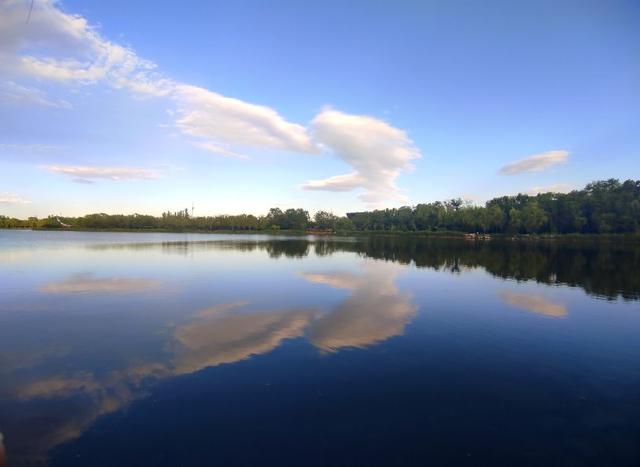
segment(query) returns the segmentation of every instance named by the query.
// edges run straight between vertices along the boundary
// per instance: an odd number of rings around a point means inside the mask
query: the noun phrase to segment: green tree
[[[338,217],[331,212],[323,211],[322,210],[315,213],[314,218],[314,222],[316,227],[320,229],[335,229]]]
[[[537,202],[531,202],[524,207],[521,212],[521,220],[522,226],[527,233],[538,233],[547,222],[547,214],[539,206]]]

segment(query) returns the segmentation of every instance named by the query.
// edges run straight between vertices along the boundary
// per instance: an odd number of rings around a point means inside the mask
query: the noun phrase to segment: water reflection
[[[244,312],[240,310],[248,304],[240,302],[206,309],[196,314],[192,320],[176,329],[174,333],[177,344],[173,364],[175,373],[180,374],[193,372],[206,367],[243,360],[251,356],[266,353],[277,347],[284,339],[302,336],[311,319],[318,313],[313,310],[297,310]]]
[[[456,240],[415,238],[403,236],[369,237],[354,245],[344,244],[339,247],[354,250],[367,257],[385,259],[404,264],[413,264],[417,267],[460,272],[465,268],[482,268],[494,276],[522,281],[530,280],[546,284],[561,284],[580,287],[590,294],[612,300],[619,298],[630,300],[640,300],[640,243],[636,241],[586,239],[580,240],[565,239],[516,241],[500,240],[473,243]]]
[[[519,281],[533,280],[540,283],[569,285],[583,288],[589,294],[608,299],[640,300],[640,244],[636,241],[562,240],[564,239],[520,241],[499,240],[472,243],[456,239],[423,238],[410,236],[380,236],[367,237],[295,238],[265,237],[258,239],[216,240],[98,244],[88,244],[87,248],[94,250],[158,250],[168,254],[176,253],[183,254],[199,252],[227,250],[249,252],[265,252],[272,258],[303,258],[312,252],[317,256],[328,256],[338,252],[351,252],[367,258],[382,259],[396,263],[457,273],[482,268],[494,276],[515,279]]]
[[[97,251],[120,250],[147,251],[159,250],[163,253],[185,255],[199,252],[228,250],[245,252],[264,251],[272,258],[286,257],[291,258],[302,258],[308,255],[313,241],[309,238],[292,238],[282,237],[275,239],[266,237],[262,239],[212,240],[180,241],[156,242],[110,243],[87,244],[86,249]]]
[[[362,273],[358,275],[346,272],[303,273],[303,277],[312,282],[336,288],[343,288],[350,291],[350,296],[329,313],[317,318],[309,331],[309,338],[314,345],[325,351],[334,351],[346,347],[365,347],[403,333],[408,321],[415,315],[417,308],[411,304],[411,294],[399,292],[395,284],[396,278],[401,269],[397,264],[381,262],[366,262],[361,265]]]
[[[317,312],[310,310],[265,311],[247,308],[249,303],[240,301],[211,307],[195,313],[182,324],[175,326],[168,325],[167,342],[161,346],[158,361],[145,361],[141,355],[129,355],[129,366],[93,369],[96,362],[83,360],[80,348],[70,349],[64,359],[66,368],[62,371],[45,369],[55,354],[44,357],[41,353],[8,366],[14,370],[20,368],[19,372],[9,371],[4,384],[0,382],[0,400],[12,403],[16,411],[5,410],[3,423],[12,434],[12,457],[26,463],[44,463],[48,451],[54,446],[78,437],[97,417],[119,410],[136,398],[145,396],[148,386],[159,380],[226,363],[231,363],[271,351],[287,338],[300,337]],[[30,415],[36,417],[37,423],[23,423]]]
[[[27,382],[21,387],[16,388],[13,399],[6,394],[2,394],[2,401],[0,405],[3,415],[3,425],[6,431],[10,458],[13,465],[38,465],[46,462],[50,450],[57,445],[76,438],[100,416],[118,410],[132,399],[131,393],[128,389],[118,386],[109,386],[95,380],[93,375],[87,373],[73,376],[56,376]]]
[[[3,437],[2,433],[0,431],[0,467],[4,467],[6,458],[5,455],[5,450],[4,446]]]
[[[538,294],[511,292],[513,291],[502,291],[497,295],[508,304],[520,309],[547,316],[557,318],[563,318],[567,316],[568,312],[566,306],[562,304],[556,303],[550,301],[542,295]]]
[[[79,294],[102,293],[132,293],[154,288],[160,285],[160,281],[152,279],[138,278],[114,277],[109,277],[103,278],[95,277],[90,273],[81,273],[72,275],[72,276],[62,281],[44,284],[41,288],[43,292],[55,294]]]
[[[494,242],[480,244],[387,237],[357,239],[289,239],[150,242],[83,245],[74,252],[82,270],[89,261],[82,255],[91,255],[94,273],[73,274],[52,272],[28,284],[28,292],[4,288],[0,301],[0,310],[14,311],[0,316],[0,425],[15,465],[45,462],[52,448],[78,437],[100,417],[119,410],[151,393],[160,381],[268,354],[291,338],[310,343],[313,354],[336,354],[344,348],[364,348],[394,341],[392,337],[402,336],[418,312],[420,287],[398,286],[403,272],[424,268],[441,271],[448,282],[482,269],[497,277],[551,284],[568,284],[609,299],[640,299],[640,255],[636,246],[606,245],[513,244]],[[545,294],[510,290],[489,290],[493,302],[553,318],[567,317],[568,307]],[[261,255],[278,261],[261,261],[274,269],[253,270],[251,261]],[[128,263],[124,274],[118,260],[136,254],[141,261]],[[53,313],[32,314],[29,322],[24,312],[45,309]],[[28,272],[42,272],[37,265],[24,266]],[[470,301],[479,291],[467,289]],[[228,267],[236,259],[242,268]],[[220,261],[220,252],[233,254]],[[84,296],[70,301],[68,295]],[[96,308],[100,313],[83,313]],[[7,277],[16,270],[7,268]],[[40,260],[47,260],[46,250]]]
[[[346,347],[364,347],[401,334],[417,308],[411,304],[409,294],[400,292],[394,284],[402,266],[384,262],[362,262],[359,275],[348,272],[303,272],[302,277],[310,282],[348,290],[350,295],[333,309],[322,311],[320,306],[301,309],[277,310],[261,309],[244,300],[214,305],[195,312],[176,323],[169,322],[164,325],[166,339],[156,344],[155,359],[148,359],[149,351],[128,354],[123,366],[113,359],[107,368],[97,366],[107,355],[93,361],[82,356],[83,348],[71,342],[55,341],[44,348],[34,349],[32,354],[21,352],[5,353],[4,364],[5,383],[0,383],[0,399],[22,409],[18,412],[9,412],[4,421],[17,441],[12,442],[13,455],[34,462],[43,462],[52,447],[77,437],[100,416],[119,410],[135,399],[146,395],[148,386],[162,379],[195,372],[207,367],[232,363],[269,352],[279,346],[283,340],[307,335],[311,343],[322,351],[334,351]],[[130,292],[157,286],[157,282],[145,279],[99,278],[83,273],[59,282],[47,283],[41,290],[51,293],[76,293],[95,294]],[[24,425],[22,416],[31,412],[42,422]],[[140,339],[140,335],[121,335],[119,344],[123,344],[126,339]]]

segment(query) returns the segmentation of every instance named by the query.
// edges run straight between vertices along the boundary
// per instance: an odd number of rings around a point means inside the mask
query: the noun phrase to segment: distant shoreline
[[[421,238],[454,239],[480,243],[494,241],[531,241],[584,240],[640,242],[640,235],[628,233],[609,233],[605,234],[583,233],[549,234],[490,234],[488,239],[468,239],[469,232],[443,231],[439,232],[435,231],[340,231],[329,234],[315,234],[300,230],[219,230],[209,231],[182,229],[116,229],[60,228],[0,228],[0,230],[20,230],[52,232],[139,233],[176,233],[209,235],[214,234],[256,235],[279,236],[310,236],[331,238],[338,237],[372,237],[395,236]]]
[[[533,196],[523,194],[494,198],[486,202],[484,207],[466,203],[460,198],[372,211],[348,212],[342,217],[321,209],[312,216],[303,208],[271,208],[266,215],[243,214],[204,216],[194,217],[193,210],[166,211],[160,216],[145,214],[117,214],[95,213],[77,217],[53,215],[43,218],[18,219],[0,215],[0,226],[10,228],[65,229],[92,231],[127,231],[253,233],[327,234],[334,232],[341,234],[386,234],[390,232],[418,236],[474,236],[474,240],[486,240],[487,235],[508,238],[551,238],[590,235],[616,235],[608,238],[640,238],[640,181],[610,179],[588,183],[583,190],[574,190],[569,193],[543,193]]]

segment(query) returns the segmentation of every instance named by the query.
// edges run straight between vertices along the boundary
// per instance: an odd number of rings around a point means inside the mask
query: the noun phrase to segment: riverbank
[[[436,238],[465,240],[471,242],[503,241],[607,241],[640,242],[640,233],[608,234],[581,234],[577,233],[559,234],[482,234],[475,238],[469,238],[473,233],[457,231],[383,231],[379,230],[365,231],[352,230],[348,231],[337,231],[330,234],[326,233],[318,234],[301,230],[213,230],[179,229],[126,229],[120,228],[94,229],[71,227],[73,228],[42,228],[28,229],[14,228],[9,230],[55,231],[68,232],[112,232],[135,233],[177,233],[200,234],[222,234],[288,236],[319,236],[327,238],[336,237],[365,237],[396,236],[422,238]]]

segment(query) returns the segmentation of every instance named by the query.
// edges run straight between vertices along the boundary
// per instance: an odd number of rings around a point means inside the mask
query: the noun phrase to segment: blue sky
[[[343,2],[257,1],[218,2],[36,1],[29,17],[29,0],[0,0],[0,213],[14,216],[130,212],[158,213],[196,205],[196,215],[247,212],[261,214],[273,206],[346,211],[414,204],[459,196],[481,202],[496,195],[545,190],[566,191],[600,178],[640,178],[638,149],[640,137],[640,3],[632,1]]]

